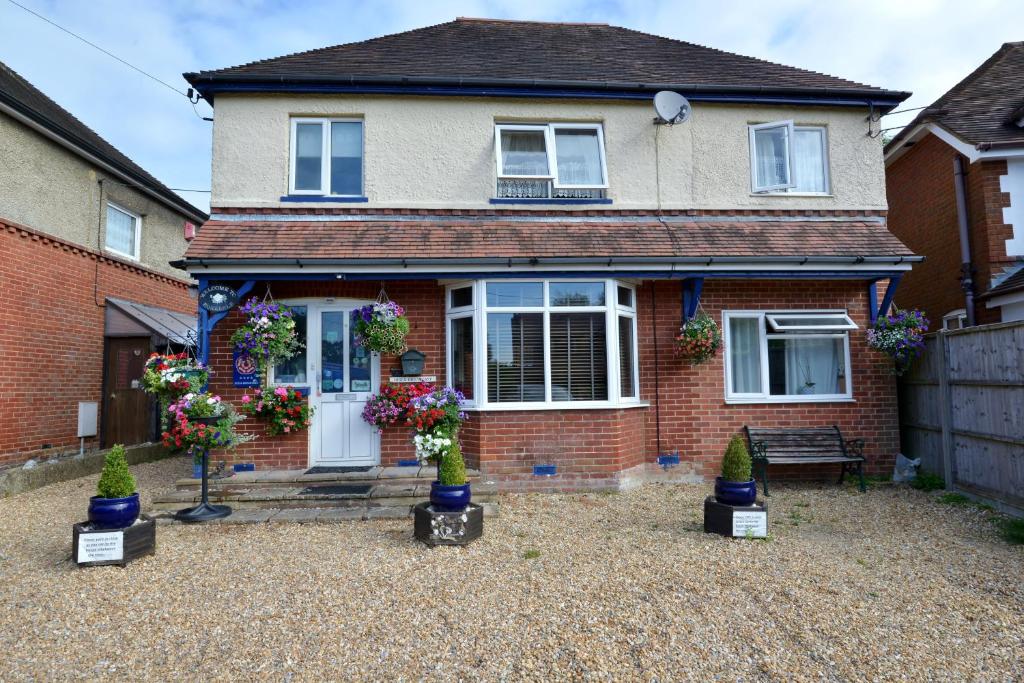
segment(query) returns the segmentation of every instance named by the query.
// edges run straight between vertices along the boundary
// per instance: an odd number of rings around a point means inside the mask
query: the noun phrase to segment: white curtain
[[[504,175],[541,176],[548,175],[548,165],[544,131],[532,131],[502,130],[501,134],[502,170]]]
[[[137,227],[135,218],[109,205],[107,211],[106,234],[106,244],[108,248],[113,249],[123,254],[135,256],[136,238],[135,232]]]
[[[758,318],[741,318],[736,317],[730,318],[729,327],[729,347],[728,351],[732,377],[732,393],[758,393],[762,392],[761,381],[761,356],[759,338],[760,322]]]
[[[556,151],[559,185],[603,185],[601,166],[600,148],[596,131],[585,129],[558,129],[556,133]]]
[[[787,146],[788,128],[784,126],[774,128],[761,129],[754,132],[756,159],[757,164],[756,168],[757,182],[757,187],[773,187],[787,184],[789,180],[789,161],[787,157]]]
[[[796,129],[793,143],[794,165],[794,181],[796,185],[792,190],[799,192],[826,192],[824,149],[825,136],[823,129]]]
[[[784,340],[785,347],[786,395],[837,394],[841,393],[839,375],[843,347],[840,339],[832,338],[800,338],[795,336]]]

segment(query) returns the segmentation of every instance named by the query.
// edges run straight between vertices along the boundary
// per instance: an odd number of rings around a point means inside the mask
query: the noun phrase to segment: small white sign
[[[402,384],[407,383],[433,383],[437,381],[437,377],[433,375],[424,375],[422,376],[407,377],[403,376],[393,376],[389,377],[389,382],[392,383]]]
[[[763,511],[734,511],[732,519],[733,526],[732,533],[734,537],[744,537],[763,538],[767,537],[767,512]]]
[[[102,562],[123,561],[123,531],[112,532],[80,534],[78,538],[78,555],[77,559],[78,563],[93,562]]]

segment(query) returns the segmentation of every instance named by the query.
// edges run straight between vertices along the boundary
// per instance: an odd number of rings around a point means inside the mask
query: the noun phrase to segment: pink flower
[[[280,397],[285,398],[287,397],[287,389],[284,387],[278,387],[274,390],[274,394]]]
[[[243,394],[242,400],[241,398],[242,403],[246,404],[250,403],[252,399],[251,398],[248,394],[244,395]]]

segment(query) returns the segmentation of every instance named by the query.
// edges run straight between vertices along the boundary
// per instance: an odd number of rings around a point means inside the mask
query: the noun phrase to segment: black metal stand
[[[177,520],[188,523],[209,521],[226,517],[232,513],[231,507],[226,505],[214,505],[209,503],[208,496],[208,451],[204,449],[202,455],[201,501],[196,506],[176,512],[174,516]]]

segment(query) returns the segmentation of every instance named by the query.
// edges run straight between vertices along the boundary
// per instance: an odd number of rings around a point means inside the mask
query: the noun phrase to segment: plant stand
[[[705,499],[704,508],[704,533],[716,533],[727,537],[750,538],[765,538],[768,532],[767,517],[767,505],[764,501],[760,501],[750,506],[735,506],[719,503],[714,496],[709,496]]]
[[[463,512],[444,512],[435,510],[428,501],[414,505],[414,537],[430,547],[441,545],[466,545],[481,536],[483,531],[483,509],[481,505],[470,503]]]
[[[184,509],[175,513],[174,517],[179,521],[190,523],[201,522],[228,517],[232,512],[231,507],[224,505],[214,505],[209,503],[208,495],[209,465],[208,451],[204,449],[202,457],[201,500],[199,504],[191,508]]]
[[[155,553],[156,539],[156,525],[152,518],[143,513],[133,525],[120,529],[95,529],[90,522],[82,522],[73,525],[73,560],[80,567],[111,565],[119,565],[123,567],[131,560]]]

